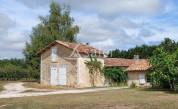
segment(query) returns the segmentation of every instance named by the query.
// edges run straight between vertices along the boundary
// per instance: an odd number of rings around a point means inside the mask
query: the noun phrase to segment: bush
[[[9,66],[6,66],[0,69],[0,80],[16,80],[25,79],[29,78],[29,74],[27,70],[18,66],[11,65],[7,65]]]
[[[178,84],[175,85],[175,90],[178,91]]]
[[[137,87],[135,82],[132,82],[130,86],[130,88],[136,88]]]
[[[126,83],[127,81],[127,75],[125,71],[124,73],[124,70],[120,68],[104,68],[104,76],[107,77],[105,78],[109,80],[109,84],[115,84]]]
[[[26,68],[25,62],[23,60],[19,59],[12,59],[10,60],[0,60],[0,80],[19,80],[26,79],[24,80],[30,79],[31,76],[29,72]]]

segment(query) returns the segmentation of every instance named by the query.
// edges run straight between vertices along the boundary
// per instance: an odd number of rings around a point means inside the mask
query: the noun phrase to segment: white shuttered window
[[[57,60],[57,56],[58,58],[57,53],[57,47],[53,47],[52,50],[51,54],[51,58],[52,62],[56,62]]]

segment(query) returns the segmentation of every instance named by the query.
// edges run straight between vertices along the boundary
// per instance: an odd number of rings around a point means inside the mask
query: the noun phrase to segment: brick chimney
[[[136,64],[139,60],[139,55],[134,55],[134,60]]]

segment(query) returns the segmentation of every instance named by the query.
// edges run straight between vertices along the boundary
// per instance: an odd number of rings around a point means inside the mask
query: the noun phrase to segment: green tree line
[[[3,60],[0,60],[0,80],[23,80],[21,79],[27,80],[32,79],[29,74],[28,69],[27,71],[26,67],[27,69],[25,61],[22,59],[12,59],[8,60],[7,59]]]
[[[139,46],[137,46],[133,48],[131,48],[127,50],[122,50],[116,49],[109,52],[109,57],[116,58],[126,58],[131,59],[135,56],[133,55],[139,55],[139,57],[143,59],[147,59],[151,57],[152,56],[153,56],[154,49],[155,50],[157,49],[155,48],[162,47],[170,51],[170,52],[175,50],[176,48],[177,46],[178,48],[178,42],[174,42],[176,41],[169,39],[171,38],[165,38],[164,41],[163,41],[158,45],[144,45],[146,44]]]

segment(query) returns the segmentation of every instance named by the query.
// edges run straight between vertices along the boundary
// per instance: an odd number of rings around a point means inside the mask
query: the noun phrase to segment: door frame
[[[67,85],[67,66],[69,65],[65,64],[61,64],[60,66],[59,64],[59,69],[58,73],[57,77],[58,75],[58,85]],[[60,69],[65,69],[65,79],[64,83],[60,81],[62,80],[60,76],[60,74],[62,74],[60,71]]]
[[[58,81],[57,81],[58,67],[57,67],[57,63],[51,63],[51,65],[50,65],[50,83],[51,85],[58,85]],[[56,73],[55,75],[54,78],[52,78],[52,70],[55,69],[57,71],[55,72]],[[56,80],[55,83],[53,79],[55,79]],[[52,81],[53,80],[53,82]],[[54,83],[53,82],[54,82]]]

